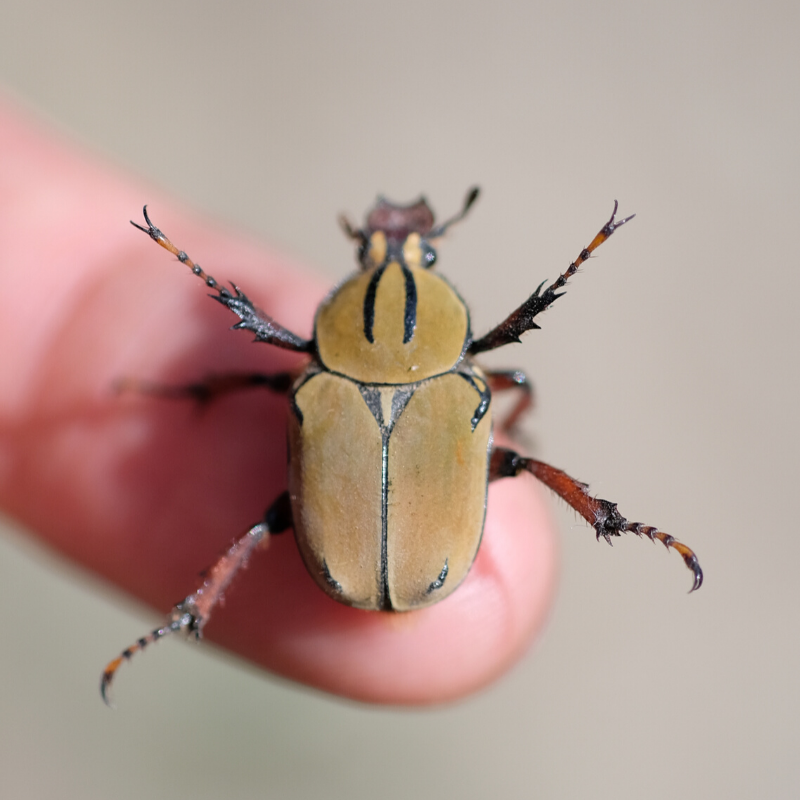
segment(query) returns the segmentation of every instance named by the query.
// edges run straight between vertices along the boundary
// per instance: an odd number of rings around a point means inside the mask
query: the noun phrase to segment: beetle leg
[[[111,707],[110,686],[120,665],[152,643],[168,635],[179,632],[200,640],[203,628],[208,621],[213,610],[220,602],[224,593],[237,573],[246,566],[249,559],[256,548],[264,549],[268,546],[270,535],[279,533],[292,526],[291,509],[288,492],[283,492],[267,512],[264,520],[251,528],[229,548],[204,574],[202,583],[198,589],[175,606],[165,624],[139,639],[108,664],[101,677],[100,692],[105,703]]]
[[[480,339],[473,341],[468,349],[470,355],[498,348],[510,343],[520,341],[519,337],[526,331],[540,328],[533,320],[540,313],[546,310],[557,299],[565,293],[558,292],[577,271],[580,266],[590,257],[591,253],[611,236],[614,231],[632,219],[635,215],[630,216],[619,221],[615,220],[618,204],[615,200],[614,210],[611,217],[590,243],[559,277],[543,292],[541,291],[546,281],[542,282],[531,296],[503,322]]]
[[[232,328],[250,330],[256,334],[256,341],[262,341],[282,348],[300,352],[310,352],[314,346],[313,341],[303,339],[282,326],[261,310],[256,307],[236,285],[232,284],[233,292],[222,286],[198,265],[194,263],[184,251],[178,249],[151,221],[147,213],[147,206],[143,206],[143,212],[147,228],[131,221],[132,226],[146,233],[159,245],[177,257],[179,261],[187,265],[193,273],[202,279],[209,288],[215,290],[218,294],[210,296],[227,307],[239,317],[240,321]]]
[[[190,399],[203,406],[225,395],[255,387],[262,387],[279,394],[287,394],[297,376],[292,371],[272,374],[252,373],[229,373],[209,376],[201,381],[183,385],[173,385],[154,383],[143,380],[126,378],[116,382],[115,389],[120,392],[133,392],[171,399]]]
[[[660,541],[668,548],[674,549],[680,554],[688,568],[693,572],[694,580],[691,592],[701,587],[703,580],[703,573],[696,556],[692,550],[671,536],[654,527],[635,522],[630,522],[619,513],[616,503],[592,497],[589,493],[587,485],[571,477],[561,470],[535,459],[524,457],[509,449],[497,447],[492,452],[490,466],[490,480],[517,476],[523,471],[528,471],[559,496],[594,528],[598,539],[602,536],[611,545],[611,536],[619,536],[624,532],[632,532],[639,536],[645,535],[652,541]]]
[[[525,373],[520,370],[504,370],[500,371],[490,371],[486,372],[487,381],[492,392],[507,390],[517,390],[520,395],[508,414],[499,423],[499,429],[505,433],[511,433],[515,428],[523,414],[530,410],[533,406],[534,400],[532,384]]]

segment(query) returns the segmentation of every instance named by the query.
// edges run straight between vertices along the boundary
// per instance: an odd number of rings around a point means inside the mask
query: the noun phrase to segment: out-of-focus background
[[[651,521],[695,547],[706,570],[706,586],[687,597],[690,578],[677,557],[630,537],[609,549],[562,507],[557,508],[562,532],[562,582],[548,630],[525,660],[489,690],[450,708],[402,711],[356,705],[272,679],[213,651],[169,643],[140,660],[119,712],[111,714],[97,698],[97,670],[117,648],[150,626],[157,616],[26,541],[11,520],[0,543],[0,789],[7,798],[405,798],[414,796],[531,798],[786,798],[800,795],[797,482],[798,472],[797,229],[800,218],[800,5],[786,0],[751,3],[716,0],[519,2],[167,3],[40,2],[5,0],[0,27],[0,82],[10,94],[71,136],[204,211],[219,215],[313,265],[333,283],[352,268],[352,252],[334,222],[339,210],[359,217],[378,191],[403,202],[424,191],[441,216],[456,211],[469,184],[480,183],[485,194],[469,219],[441,246],[439,265],[471,303],[476,332],[498,322],[543,279],[556,277],[607,218],[615,198],[638,219],[605,246],[543,322],[543,330],[486,361],[527,368],[538,388],[538,406],[526,429],[537,455],[580,476],[632,518]]]

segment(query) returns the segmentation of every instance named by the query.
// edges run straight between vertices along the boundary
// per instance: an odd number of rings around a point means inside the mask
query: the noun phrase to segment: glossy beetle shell
[[[452,592],[466,576],[479,548],[485,514],[491,427],[488,388],[479,371],[462,357],[469,334],[469,317],[465,305],[445,280],[421,268],[392,262],[375,280],[375,269],[350,277],[323,303],[317,315],[316,334],[319,358],[295,385],[289,429],[289,489],[297,543],[311,575],[326,593],[343,603],[366,609],[408,610],[435,603]],[[412,290],[415,296],[413,334],[408,337],[408,297]],[[372,305],[367,298],[373,285]],[[409,289],[409,273],[415,285]]]

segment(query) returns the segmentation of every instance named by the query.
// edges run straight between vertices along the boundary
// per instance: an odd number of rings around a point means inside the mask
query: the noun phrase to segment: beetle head
[[[460,212],[442,224],[436,226],[434,214],[424,197],[408,205],[396,205],[381,196],[367,216],[364,228],[355,229],[344,216],[340,220],[345,233],[359,244],[357,256],[362,269],[367,270],[380,267],[395,262],[411,267],[431,268],[436,262],[436,252],[430,241],[442,236],[450,226],[464,217],[479,195],[479,187],[473,187],[468,193]]]

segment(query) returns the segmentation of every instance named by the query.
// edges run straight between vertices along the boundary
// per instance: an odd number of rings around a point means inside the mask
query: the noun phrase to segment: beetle
[[[359,270],[333,289],[316,311],[313,338],[306,340],[290,331],[255,306],[238,286],[226,289],[169,240],[142,209],[146,226],[131,222],[190,269],[239,320],[232,328],[252,331],[256,340],[308,356],[300,373],[221,375],[180,388],[129,381],[124,386],[151,394],[204,401],[257,385],[288,396],[288,489],[275,499],[263,518],[232,545],[208,570],[199,588],[174,607],[166,623],[134,643],[106,666],[101,679],[101,695],[108,704],[110,685],[120,665],[149,644],[178,631],[198,638],[224,591],[255,550],[268,542],[270,536],[292,528],[305,565],[318,586],[334,600],[362,609],[400,612],[422,608],[447,598],[465,578],[477,554],[483,531],[488,483],[528,471],[564,500],[608,542],[627,531],[676,549],[693,575],[692,592],[700,587],[704,576],[694,552],[666,532],[623,518],[615,503],[590,496],[587,486],[553,466],[492,443],[492,391],[516,390],[519,398],[499,427],[507,433],[532,403],[531,383],[520,370],[488,371],[478,366],[473,357],[520,340],[522,333],[539,327],[535,319],[565,293],[560,291],[592,253],[633,216],[617,220],[617,201],[610,219],[563,273],[545,289],[546,280],[505,320],[480,338],[473,338],[468,307],[448,281],[431,270],[438,258],[433,243],[469,212],[480,192],[472,187],[458,213],[440,225],[424,197],[404,206],[379,198],[360,229],[341,218],[344,233],[357,244]]]

